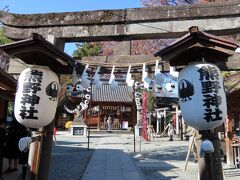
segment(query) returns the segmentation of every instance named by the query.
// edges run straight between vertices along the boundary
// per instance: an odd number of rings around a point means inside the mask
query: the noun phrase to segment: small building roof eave
[[[10,89],[15,91],[15,90],[17,86],[17,80],[6,72],[0,69],[0,86],[1,84],[5,86],[5,89]]]
[[[214,63],[224,63],[229,60],[227,59],[235,53],[235,50],[240,46],[234,42],[222,38],[211,34],[199,31],[198,27],[194,26],[189,28],[189,33],[183,36],[170,45],[154,53],[154,56],[160,56],[163,61],[169,61],[170,66],[180,66],[188,64],[191,61],[196,61],[200,58],[204,57],[206,61]]]
[[[5,45],[1,45],[0,47],[3,51],[11,56],[15,56],[23,61],[28,64],[44,66],[47,66],[55,72],[59,74],[71,74],[73,68],[76,64],[76,60],[64,52],[60,50],[55,46],[46,40],[40,35],[36,33],[33,33],[31,38],[11,43]],[[81,72],[82,71],[84,67],[79,67]]]
[[[6,72],[0,69],[0,99],[4,99],[10,101],[12,101],[14,99],[17,85],[17,80],[13,77],[11,76]]]

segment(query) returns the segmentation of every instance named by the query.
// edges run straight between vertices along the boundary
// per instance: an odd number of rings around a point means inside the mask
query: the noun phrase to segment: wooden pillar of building
[[[159,134],[160,130],[159,132],[160,128],[160,126],[161,118],[159,118],[160,114],[157,110],[156,114],[157,113],[156,117],[157,115],[156,128],[156,133]]]
[[[123,105],[121,103],[120,108],[120,118],[119,116],[120,129],[122,129],[122,125],[123,117],[123,111],[122,113],[123,109]]]

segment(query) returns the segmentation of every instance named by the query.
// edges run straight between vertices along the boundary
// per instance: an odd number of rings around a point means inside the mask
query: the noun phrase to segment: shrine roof
[[[92,102],[106,102],[128,103],[132,103],[133,101],[133,89],[129,87],[125,84],[123,83],[119,83],[117,88],[114,90],[112,90],[110,84],[106,83],[103,83],[101,88],[99,89],[97,89],[95,85],[93,85],[92,96]],[[74,98],[75,100],[83,98],[83,96],[80,92],[76,91],[70,94],[72,100]]]

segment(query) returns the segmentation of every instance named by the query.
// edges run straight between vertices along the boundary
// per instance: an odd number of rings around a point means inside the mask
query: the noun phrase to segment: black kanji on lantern
[[[219,91],[219,89],[221,89],[220,83],[217,81],[204,81],[206,82],[201,82],[202,88],[202,92],[203,94],[212,93],[218,93]]]
[[[32,106],[35,106],[35,104],[39,104],[39,101],[40,97],[35,94],[29,95],[31,94],[23,94],[21,103],[24,105],[29,104]]]
[[[205,97],[204,98],[203,100],[204,104],[202,104],[208,108],[211,108],[209,107],[214,106],[219,107],[220,103],[221,105],[222,103],[221,99],[222,100],[221,96],[219,96],[215,94],[214,95],[207,94],[203,96]]]
[[[215,108],[215,111],[212,111],[212,109],[208,108],[209,109],[205,109],[204,118],[207,122],[222,120],[222,117],[219,115],[222,114],[222,112],[219,108]]]
[[[32,106],[30,106],[28,110],[26,107],[27,106],[21,106],[20,114],[19,114],[22,118],[23,119],[38,119],[38,117],[33,115],[35,114],[33,113],[38,113],[38,111]]]
[[[21,105],[20,114],[19,114],[22,118],[23,119],[38,119],[38,116],[34,114],[39,112],[35,109],[35,105],[38,104],[39,104],[40,98],[37,94],[38,91],[41,91],[41,85],[43,73],[42,71],[34,70],[32,70],[31,73],[26,74],[25,78],[24,79],[22,95],[21,100],[20,102],[22,106]]]
[[[201,81],[206,80],[219,80],[219,76],[218,72],[216,68],[212,66],[206,65],[207,66],[202,66],[198,71],[200,74],[200,79]]]
[[[222,104],[222,100],[221,96],[218,95],[219,91],[221,88],[219,81],[219,76],[218,71],[215,67],[207,65],[203,66],[198,70],[200,76],[199,80],[201,81],[202,91],[201,91],[203,95],[203,106],[205,106],[205,108],[204,119],[208,122],[222,120],[221,113],[222,115],[222,111],[218,107]]]
[[[36,83],[35,81],[35,83],[29,82],[28,83],[24,83],[23,86],[23,93],[30,93],[31,92],[35,94],[38,93],[36,92],[41,90],[41,87],[40,89],[41,84],[40,83]]]

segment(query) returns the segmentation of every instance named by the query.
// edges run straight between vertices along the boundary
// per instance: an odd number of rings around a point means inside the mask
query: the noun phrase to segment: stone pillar
[[[64,40],[55,38],[55,36],[51,35],[47,35],[46,38],[46,40],[55,45],[59,50],[64,51],[65,45],[65,41]]]

